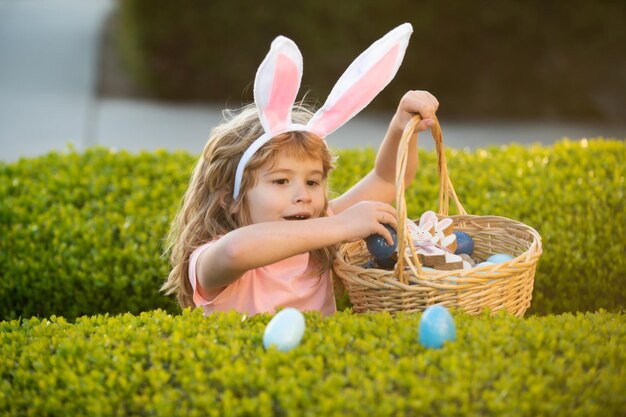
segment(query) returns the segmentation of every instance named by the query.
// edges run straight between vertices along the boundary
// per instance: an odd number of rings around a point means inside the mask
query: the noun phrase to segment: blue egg
[[[370,253],[374,258],[383,260],[390,259],[397,248],[398,239],[396,231],[390,225],[384,224],[385,228],[390,232],[394,242],[393,246],[388,244],[383,236],[376,234],[370,236],[366,238],[366,244],[367,248]]]
[[[397,261],[393,258],[386,258],[384,259],[376,258],[376,262],[379,267],[386,270],[390,270],[394,268]]]
[[[375,261],[371,259],[366,262],[366,263],[362,265],[362,268],[367,269],[375,268],[377,266]]]
[[[514,259],[511,255],[499,253],[500,254],[495,254],[491,256],[487,259],[487,262],[490,262],[495,264],[500,263],[501,263]]]
[[[461,254],[466,254],[471,256],[473,254],[474,246],[474,242],[472,238],[466,233],[459,231],[455,231],[454,233],[456,236],[457,243],[457,247],[454,253],[458,255]]]
[[[289,307],[282,310],[275,315],[270,321],[266,327],[263,338],[263,343],[266,350],[271,346],[275,346],[280,351],[286,352],[298,346],[304,334],[305,328],[305,319],[301,312],[294,308]]]
[[[447,309],[440,305],[435,305],[427,308],[422,315],[419,326],[419,343],[428,348],[441,348],[446,341],[456,341],[456,331],[454,321],[451,315]]]
[[[494,263],[486,261],[483,261],[475,266],[475,268],[481,267],[489,265],[494,265]],[[483,271],[475,272],[478,274],[487,274],[490,272],[487,270]]]

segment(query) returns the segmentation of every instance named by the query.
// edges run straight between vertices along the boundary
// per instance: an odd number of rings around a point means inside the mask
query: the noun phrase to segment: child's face
[[[247,199],[252,223],[257,223],[286,220],[299,220],[320,217],[325,205],[325,180],[323,176],[323,166],[321,160],[295,158],[280,152],[275,161],[268,161],[255,172],[256,178],[256,185],[246,192]]]

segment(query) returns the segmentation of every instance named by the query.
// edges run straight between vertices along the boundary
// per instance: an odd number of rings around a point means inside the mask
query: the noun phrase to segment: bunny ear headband
[[[293,131],[307,131],[324,138],[356,115],[374,99],[394,77],[403,59],[412,30],[411,24],[406,23],[397,27],[378,40],[356,58],[339,79],[331,91],[324,105],[317,111],[306,125],[292,123],[291,117],[292,107],[299,89],[303,71],[302,55],[294,42],[283,36],[279,36],[272,42],[270,50],[257,71],[254,87],[254,99],[264,131],[263,135],[254,141],[244,153],[237,167],[233,196],[234,200],[238,197],[244,170],[251,157],[270,139],[282,133]]]

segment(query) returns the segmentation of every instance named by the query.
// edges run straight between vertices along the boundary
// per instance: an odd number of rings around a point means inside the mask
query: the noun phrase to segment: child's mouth
[[[305,220],[311,217],[307,214],[297,214],[299,215],[288,216],[284,217],[284,219],[289,220]]]

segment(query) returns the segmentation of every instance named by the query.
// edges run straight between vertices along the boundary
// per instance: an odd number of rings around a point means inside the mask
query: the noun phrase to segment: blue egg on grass
[[[487,262],[490,262],[496,264],[505,262],[514,259],[511,255],[499,253],[500,254],[495,254],[491,256],[487,259]]]
[[[419,343],[428,348],[441,348],[446,341],[456,341],[456,331],[454,321],[451,315],[447,309],[440,305],[435,305],[427,308],[422,315],[419,326]]]
[[[376,234],[370,236],[366,238],[366,244],[367,248],[370,253],[374,258],[383,260],[390,259],[394,252],[396,251],[398,242],[397,235],[396,231],[390,225],[384,224],[385,228],[390,232],[394,242],[394,244],[390,246],[387,242],[383,236]]]
[[[289,307],[282,310],[275,315],[270,321],[266,327],[263,338],[263,343],[266,350],[271,346],[275,346],[280,351],[286,352],[298,346],[304,334],[305,328],[305,320],[303,314],[297,309]]]
[[[470,256],[473,254],[474,246],[474,242],[472,238],[466,233],[459,231],[455,231],[454,234],[456,235],[457,245],[455,252],[456,255],[462,254],[466,254]]]

